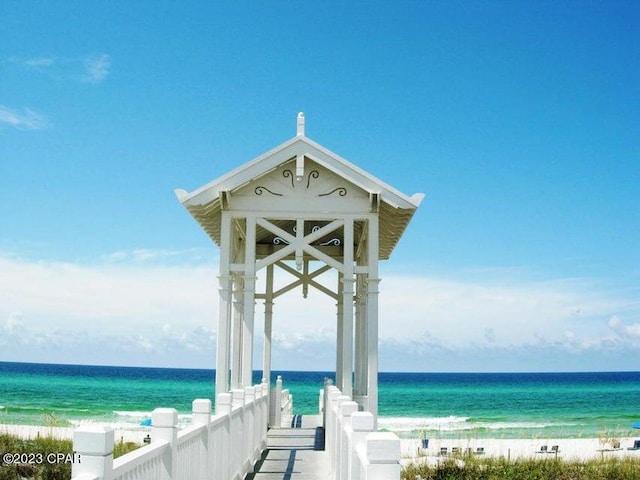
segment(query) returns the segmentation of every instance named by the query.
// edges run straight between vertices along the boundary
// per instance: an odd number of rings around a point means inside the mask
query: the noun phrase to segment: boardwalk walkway
[[[283,428],[268,430],[267,448],[254,468],[254,472],[247,475],[244,480],[329,480],[329,467],[324,446],[324,430],[322,426],[322,417],[318,415],[295,415],[283,421]]]

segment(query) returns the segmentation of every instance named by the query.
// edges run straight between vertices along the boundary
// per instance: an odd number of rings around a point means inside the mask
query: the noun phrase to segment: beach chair
[[[546,445],[542,445],[538,451],[535,453],[548,453],[548,446]]]
[[[630,447],[626,449],[628,450],[640,450],[640,440],[635,440],[633,446],[634,447]]]
[[[460,448],[458,447],[452,447],[452,451],[451,452],[453,455],[461,453],[460,452]]]
[[[440,449],[440,453],[438,453],[442,456],[444,456],[448,455],[448,448],[446,447],[441,447]]]
[[[556,454],[556,456],[559,452],[559,446],[557,445],[553,445],[550,452],[552,454]]]
[[[485,453],[484,447],[477,447],[475,452],[473,453],[476,455],[484,455]]]

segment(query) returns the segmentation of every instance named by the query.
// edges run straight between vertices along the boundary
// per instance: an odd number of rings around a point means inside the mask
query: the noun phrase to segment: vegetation
[[[68,480],[71,476],[71,469],[73,458],[73,446],[71,440],[61,440],[48,437],[41,437],[27,440],[11,435],[0,433],[0,459],[2,463],[0,467],[0,480],[18,480],[26,478],[37,480]],[[120,441],[114,445],[114,458],[125,454],[140,447],[137,443]],[[2,456],[7,453],[16,454],[24,454],[23,460],[9,463],[2,461]]]
[[[425,465],[410,465],[404,468],[401,476],[402,480],[553,480],[640,480],[640,459],[615,459],[595,460],[584,462],[572,462],[553,459],[542,460],[538,459],[510,461],[504,458],[465,458],[464,460],[452,458],[435,467],[429,467]]]

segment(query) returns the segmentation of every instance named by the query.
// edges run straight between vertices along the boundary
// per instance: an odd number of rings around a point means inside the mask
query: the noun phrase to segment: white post
[[[327,398],[326,413],[325,436],[325,449],[329,451],[329,459],[331,471],[334,471],[334,469],[336,454],[335,450],[336,446],[335,440],[336,436],[336,423],[335,419],[336,413],[336,403],[337,399],[341,394],[340,390],[335,386],[329,386],[327,390],[328,392]]]
[[[243,355],[243,342],[242,338],[243,330],[243,309],[244,305],[242,279],[239,274],[235,274],[233,280],[233,306],[232,339],[231,385],[232,389],[237,389],[242,387],[242,375],[243,367],[242,363]]]
[[[352,378],[353,366],[353,312],[354,283],[353,268],[353,243],[354,239],[353,222],[353,218],[346,218],[344,224],[344,240],[343,245],[344,259],[343,263],[344,269],[342,300],[343,315],[342,316],[342,330],[343,340],[342,345],[338,348],[342,348],[342,384],[341,389],[344,394],[351,396],[353,393]]]
[[[270,392],[270,386],[268,381],[266,378],[262,378],[262,392],[263,398],[262,407],[261,430],[261,450],[266,449],[267,445],[267,437],[269,418]]]
[[[203,455],[200,458],[206,463],[199,467],[200,478],[210,478],[214,473],[214,463],[213,452],[210,450],[213,445],[209,426],[211,421],[211,400],[207,399],[195,399],[192,403],[192,425],[205,425],[205,432],[202,438]]]
[[[358,452],[366,447],[366,438],[369,433],[373,431],[374,425],[374,416],[369,412],[354,412],[351,416],[351,431],[350,446],[348,450],[349,459],[348,460],[349,480],[359,480],[361,477],[360,463],[358,459]]]
[[[349,480],[348,472],[349,450],[349,432],[351,428],[351,418],[354,413],[358,411],[358,404],[353,401],[345,401],[339,406],[340,423],[339,440],[338,451],[340,452],[339,459],[339,463],[337,466],[337,471],[336,480]]]
[[[353,398],[359,405],[360,410],[368,410],[366,401],[368,377],[368,361],[367,338],[367,317],[366,313],[367,299],[367,291],[365,275],[359,274],[356,281],[355,320],[355,351],[354,360],[355,364],[354,369],[354,393]]]
[[[245,403],[244,401],[245,393],[243,389],[234,389],[231,391],[232,397],[232,419],[237,416],[239,424],[231,426],[232,432],[231,438],[232,474],[231,480],[240,479],[239,474],[241,474],[244,467],[246,449],[243,447],[247,441],[244,429],[245,421]]]
[[[155,408],[152,413],[152,434],[151,432],[152,443],[160,441],[165,441],[169,442],[169,446],[163,458],[163,464],[166,470],[167,478],[172,479],[176,479],[177,466],[175,446],[177,438],[177,428],[178,414],[176,408]]]
[[[211,418],[211,400],[207,399],[195,399],[192,403],[192,423],[195,425],[209,425]]]
[[[395,434],[388,432],[372,432],[367,435],[366,444],[366,451],[367,463],[365,466],[365,474],[364,478],[368,480],[400,480],[401,467],[399,462],[400,456],[400,440]]]
[[[73,437],[74,459],[71,477],[74,478],[80,475],[85,474],[95,475],[100,480],[110,480],[112,476],[113,465],[114,432],[111,427],[86,425],[78,428],[74,431]]]
[[[336,338],[336,372],[335,387],[342,389],[343,385],[342,383],[343,363],[343,351],[342,347],[343,343],[343,284],[342,280],[344,277],[342,273],[338,273],[338,287],[337,285],[338,298],[336,305],[336,329],[337,333]]]
[[[242,345],[242,386],[247,387],[253,384],[252,378],[253,368],[254,321],[255,313],[255,290],[256,278],[255,274],[256,242],[256,217],[251,215],[246,218],[245,263],[245,267],[243,280],[243,322]]]
[[[377,215],[373,215],[369,218],[368,225],[368,255],[367,304],[366,310],[367,318],[367,339],[368,361],[367,401],[368,405],[368,409],[374,416],[374,428],[377,428],[378,404],[378,307],[379,285],[380,279],[378,278],[378,254],[379,250],[378,239],[378,219]]]
[[[270,406],[271,410],[270,415],[270,424],[272,428],[281,428],[282,416],[282,378],[279,374],[276,380],[276,384],[275,389],[271,390],[272,395],[270,401]]]
[[[229,268],[230,266],[230,217],[228,212],[222,212],[221,223],[221,240],[220,251],[219,300],[216,363],[216,394],[224,393],[229,391],[229,366],[230,344],[231,302],[231,280]]]
[[[245,421],[244,426],[245,448],[245,470],[249,470],[257,459],[255,456],[254,447],[257,443],[254,429],[255,425],[256,411],[256,392],[255,387],[251,386],[245,388]]]
[[[344,454],[341,449],[342,432],[341,417],[341,407],[344,402],[351,401],[351,397],[343,394],[336,397],[334,408],[334,422],[333,429],[334,433],[333,438],[333,450],[335,453],[331,467],[331,471],[335,474],[336,480],[340,480],[340,471],[339,467],[341,463],[341,459]]]
[[[221,393],[216,396],[216,416],[225,416],[223,434],[221,439],[213,447],[215,454],[214,474],[212,478],[231,478],[231,458],[232,454],[231,449],[232,438],[231,423],[232,397],[232,393]]]
[[[264,324],[264,336],[263,359],[263,376],[266,381],[270,383],[271,373],[271,348],[272,330],[273,308],[273,296],[274,264],[267,265],[266,278],[266,293],[264,307],[265,305]]]

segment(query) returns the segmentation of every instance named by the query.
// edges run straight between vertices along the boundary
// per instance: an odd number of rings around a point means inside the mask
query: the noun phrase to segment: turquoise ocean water
[[[447,438],[483,437],[508,438],[596,437],[602,434],[624,436],[640,435],[640,431],[631,431],[631,424],[640,419],[640,372],[607,373],[381,373],[379,380],[379,401],[380,427],[407,436],[421,436]],[[59,365],[0,362],[0,423],[78,425],[86,423],[107,423],[117,426],[138,425],[156,407],[175,407],[179,412],[181,422],[188,423],[192,399],[213,398],[214,370]],[[273,372],[283,376],[285,387],[293,391],[295,413],[318,413],[318,392],[325,377],[334,377],[330,372],[290,372]],[[259,380],[262,372],[255,372],[255,381]]]

